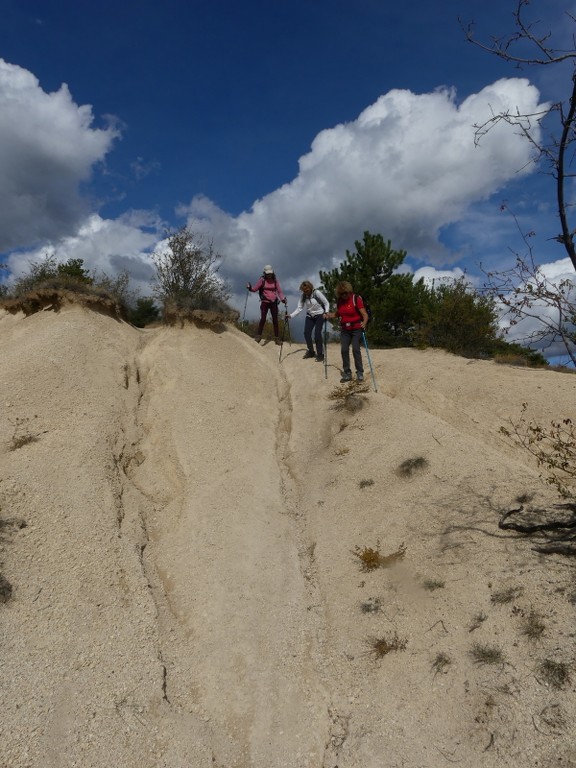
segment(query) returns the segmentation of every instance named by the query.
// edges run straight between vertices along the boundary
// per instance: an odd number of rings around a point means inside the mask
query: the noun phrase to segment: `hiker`
[[[318,362],[324,362],[324,354],[322,334],[325,314],[329,309],[329,302],[321,291],[314,288],[310,281],[303,281],[299,287],[301,294],[297,307],[291,314],[287,315],[287,320],[294,319],[306,306],[306,314],[304,330],[304,335],[307,346],[307,350],[302,359],[314,358]],[[312,338],[313,332],[316,346],[315,352]]]
[[[337,303],[336,311],[332,313],[328,312],[324,315],[327,319],[340,318],[340,328],[341,350],[343,367],[341,383],[352,381],[352,374],[350,364],[350,345],[352,345],[353,356],[356,370],[357,381],[364,381],[364,374],[361,347],[362,336],[368,321],[368,316],[361,297],[354,294],[352,286],[348,281],[338,283],[335,290]]]
[[[265,265],[263,271],[262,275],[253,287],[251,283],[247,283],[247,289],[252,292],[258,292],[261,300],[260,307],[261,315],[255,340],[258,344],[260,342],[268,311],[270,311],[273,325],[276,345],[280,345],[281,341],[279,335],[278,312],[278,305],[281,300],[286,307],[287,301],[271,265]]]

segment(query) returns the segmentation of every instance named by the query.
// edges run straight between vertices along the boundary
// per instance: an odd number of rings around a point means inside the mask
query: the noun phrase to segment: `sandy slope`
[[[242,768],[432,768],[438,766],[576,766],[576,752],[570,735],[576,713],[573,682],[557,690],[536,671],[543,658],[573,664],[576,585],[572,560],[534,554],[529,543],[498,531],[497,520],[520,493],[535,492],[539,500],[553,500],[527,455],[501,438],[497,429],[527,401],[532,414],[543,422],[573,414],[576,376],[511,368],[430,351],[373,351],[378,390],[357,397],[358,410],[342,408],[328,396],[338,384],[338,350],[330,347],[327,380],[322,365],[302,358],[302,346],[278,347],[258,345],[232,328],[220,333],[196,328],[138,330],[81,308],[23,318],[0,316],[0,519],[15,522],[3,529],[2,571],[14,587],[12,600],[0,606],[2,690],[0,728],[0,766],[13,767]],[[407,553],[392,567],[364,573],[353,549],[378,546],[387,555],[404,545]],[[477,665],[469,654],[474,642],[500,647],[506,660],[496,665]],[[376,660],[367,641],[370,637],[402,640],[406,647]],[[540,640],[529,640],[522,630],[532,610],[541,616],[546,629]],[[397,473],[402,461],[425,458],[426,467],[407,478]],[[493,598],[508,587],[517,589],[515,600],[499,605]],[[433,667],[441,653],[450,661],[442,670]]]

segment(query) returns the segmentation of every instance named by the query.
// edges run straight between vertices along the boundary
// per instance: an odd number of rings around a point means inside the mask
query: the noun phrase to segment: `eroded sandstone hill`
[[[400,350],[371,352],[378,388],[347,399],[331,397],[338,385],[338,349],[330,345],[328,375],[296,346],[259,346],[229,325],[216,331],[194,327],[141,330],[78,306],[57,312],[0,317],[0,470],[1,570],[13,588],[11,599],[0,605],[2,695],[0,765],[12,768],[108,767],[333,768],[537,765],[576,765],[576,753],[568,736],[576,713],[573,693],[576,584],[572,559],[534,554],[530,542],[498,530],[499,517],[523,493],[549,504],[553,499],[527,453],[507,442],[497,430],[527,402],[533,417],[545,421],[573,413],[576,377],[552,372],[523,370],[431,352]],[[382,567],[364,571],[360,553],[379,552]],[[544,675],[546,660],[567,673],[560,682]],[[494,659],[480,658],[478,648],[501,653]]]

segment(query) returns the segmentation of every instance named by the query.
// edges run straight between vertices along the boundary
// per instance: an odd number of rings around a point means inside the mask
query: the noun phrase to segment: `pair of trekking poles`
[[[362,333],[362,337],[366,351],[368,361],[374,390],[376,393],[378,391],[373,367],[365,331],[363,329]],[[324,320],[324,329],[323,333],[324,339],[324,367],[325,379],[328,379],[328,339],[327,320]],[[280,348],[279,363],[281,362],[282,352],[286,328],[288,327],[288,333],[290,344],[291,346],[291,337],[289,328],[288,315],[286,310],[284,321],[284,326]]]
[[[288,313],[286,308],[283,325],[283,329],[280,346],[279,359],[279,363],[281,362],[283,345],[285,339],[287,326],[288,328],[288,338],[291,347],[292,341],[289,328],[288,319]],[[243,329],[245,324],[245,319],[248,299],[250,291],[247,289],[244,308],[242,319],[241,326]]]
[[[283,346],[286,334],[288,328],[288,340],[291,347],[292,341],[289,327],[288,314],[287,310],[285,310],[282,335],[279,354],[279,364],[281,363],[282,357]],[[366,335],[363,328],[362,337],[366,351],[368,361],[375,393],[378,391]],[[328,379],[328,364],[327,343],[328,337],[327,320],[324,320],[324,329],[323,333],[324,341],[324,367],[325,379]],[[242,322],[242,327],[244,324],[249,292],[247,291]]]

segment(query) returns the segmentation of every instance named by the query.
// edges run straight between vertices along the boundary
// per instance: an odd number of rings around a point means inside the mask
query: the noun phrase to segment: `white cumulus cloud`
[[[93,119],[91,107],[74,104],[66,84],[52,94],[43,91],[37,78],[27,70],[0,59],[0,253],[15,248],[27,247],[46,239],[55,239],[75,231],[87,214],[87,209],[79,190],[80,184],[89,180],[94,164],[103,160],[118,134],[114,126],[98,129],[92,127]]]
[[[309,153],[300,158],[298,177],[254,203],[252,209],[232,218],[205,197],[194,197],[187,209],[189,226],[213,235],[217,249],[227,257],[222,271],[239,287],[244,279],[257,277],[265,263],[272,263],[281,278],[294,289],[302,278],[314,279],[318,271],[341,261],[347,248],[352,249],[365,230],[382,234],[396,248],[407,249],[409,258],[439,267],[453,264],[460,258],[442,242],[442,229],[462,219],[471,206],[490,197],[510,181],[531,170],[531,146],[517,131],[504,124],[495,125],[476,147],[474,125],[486,122],[493,115],[509,110],[532,114],[543,109],[537,89],[524,78],[499,80],[459,103],[453,90],[444,88],[428,94],[415,94],[406,90],[392,90],[363,111],[355,121],[322,131],[315,137]]]
[[[7,260],[7,265],[14,278],[27,273],[31,264],[40,261],[45,255],[55,255],[59,262],[65,262],[69,259],[82,259],[85,267],[91,272],[104,273],[112,277],[124,271],[128,271],[131,277],[131,287],[145,294],[150,294],[150,283],[155,273],[150,254],[156,248],[158,241],[157,230],[159,226],[155,217],[145,212],[133,212],[114,220],[104,219],[97,214],[90,215],[79,228],[77,233],[60,239],[57,244],[49,244],[23,253],[12,253]]]

